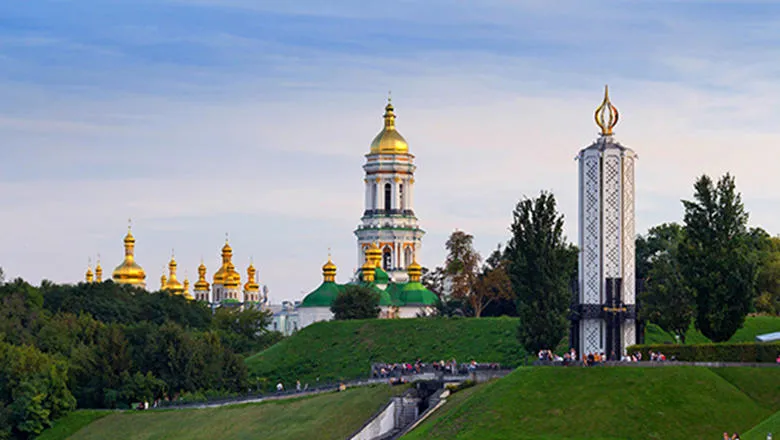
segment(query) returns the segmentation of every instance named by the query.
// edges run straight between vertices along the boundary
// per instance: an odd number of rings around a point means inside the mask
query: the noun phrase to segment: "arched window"
[[[400,210],[404,210],[405,208],[404,198],[404,194],[403,190],[404,188],[403,184],[399,184],[399,194],[400,204],[399,208]]]
[[[384,270],[390,270],[392,267],[392,253],[390,249],[385,247],[383,255],[383,266]]]
[[[385,197],[384,202],[384,209],[387,211],[391,210],[392,195],[391,184],[386,182],[384,192]]]

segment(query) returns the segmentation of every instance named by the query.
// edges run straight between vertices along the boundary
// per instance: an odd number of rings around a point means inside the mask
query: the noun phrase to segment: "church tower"
[[[571,343],[582,357],[590,353],[603,353],[610,358],[622,356],[626,347],[637,343],[637,321],[635,289],[634,164],[636,157],[635,153],[615,140],[613,130],[619,119],[618,110],[611,104],[606,87],[604,98],[595,113],[596,124],[601,128],[600,137],[592,144],[580,151],[577,157],[579,164],[579,269],[577,296],[571,315]]]
[[[419,252],[424,231],[420,229],[413,209],[415,173],[414,157],[409,151],[407,142],[396,129],[394,108],[389,98],[385,108],[383,129],[373,140],[364,166],[365,176],[365,208],[359,227],[354,231],[358,241],[358,268],[366,259],[365,251],[375,242],[381,251],[381,267],[396,281],[405,281],[408,277],[406,269],[415,259],[419,259]]]

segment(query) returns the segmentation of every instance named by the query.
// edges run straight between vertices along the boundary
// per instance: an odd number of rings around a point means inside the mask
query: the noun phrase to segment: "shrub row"
[[[775,362],[780,351],[780,343],[709,343],[707,344],[670,344],[636,345],[631,346],[626,350],[630,353],[641,352],[643,360],[650,360],[649,351],[664,353],[668,361],[674,358],[679,361],[702,362],[743,362],[747,363],[764,362]]]

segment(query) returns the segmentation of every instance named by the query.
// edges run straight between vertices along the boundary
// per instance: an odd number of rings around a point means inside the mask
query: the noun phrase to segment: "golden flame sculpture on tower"
[[[601,136],[609,136],[613,135],[613,128],[617,125],[619,118],[619,113],[616,107],[612,105],[609,98],[608,85],[605,85],[604,99],[600,105],[596,110],[594,115],[596,123],[601,129]]]

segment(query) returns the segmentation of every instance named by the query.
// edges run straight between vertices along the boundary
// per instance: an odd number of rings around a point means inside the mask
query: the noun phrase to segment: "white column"
[[[408,186],[407,193],[407,209],[413,209],[414,195],[414,184],[410,181],[413,179],[409,179],[407,183],[407,188]]]
[[[398,189],[398,184],[392,180],[391,185],[391,192],[392,198],[391,205],[391,209],[398,209],[398,202],[399,198]]]
[[[375,183],[375,184],[377,188],[376,207],[375,209],[384,209],[384,198],[385,194],[384,187],[384,182],[380,180],[380,181]]]
[[[369,210],[372,209],[371,206],[371,185],[367,177],[365,180],[365,210]]]

